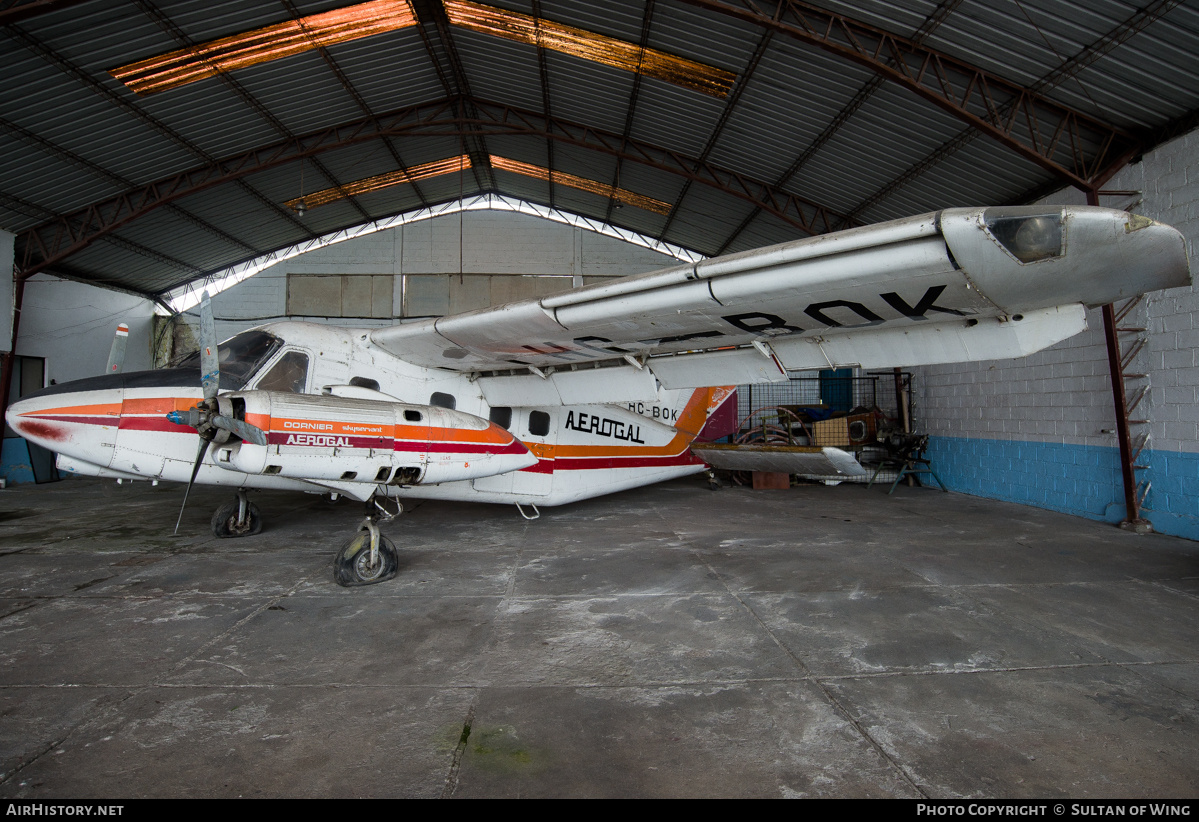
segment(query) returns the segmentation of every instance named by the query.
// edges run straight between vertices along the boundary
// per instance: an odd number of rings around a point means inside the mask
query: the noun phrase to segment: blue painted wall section
[[[7,437],[2,439],[2,450],[0,450],[0,477],[4,478],[9,486],[21,483],[31,483],[35,481],[31,460],[26,441],[19,437]]]
[[[1029,505],[1099,520],[1119,523],[1125,516],[1118,448],[973,438],[930,437],[928,455],[935,469],[952,491]],[[1153,484],[1142,513],[1159,533],[1199,540],[1199,453],[1152,451],[1139,460],[1149,468],[1137,474]]]

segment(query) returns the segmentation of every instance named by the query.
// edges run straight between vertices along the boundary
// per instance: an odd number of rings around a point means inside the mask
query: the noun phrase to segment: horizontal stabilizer
[[[774,472],[792,474],[863,476],[867,473],[852,454],[838,448],[801,446],[712,444],[692,444],[691,452],[712,467],[721,470]]]

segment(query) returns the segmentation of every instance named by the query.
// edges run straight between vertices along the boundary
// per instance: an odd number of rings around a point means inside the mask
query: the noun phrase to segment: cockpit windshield
[[[218,359],[221,376],[221,387],[227,390],[231,388],[240,388],[283,343],[280,339],[262,330],[248,330],[230,338],[218,346]],[[198,351],[187,357],[177,365],[182,368],[200,368],[200,355]]]

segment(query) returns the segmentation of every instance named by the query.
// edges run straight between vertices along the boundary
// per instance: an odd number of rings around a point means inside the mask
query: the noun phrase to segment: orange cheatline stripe
[[[694,390],[674,427],[678,432],[669,442],[662,446],[602,445],[556,445],[556,457],[583,457],[594,458],[624,456],[676,456],[684,452],[707,421],[713,402],[713,393],[722,389],[700,388]],[[533,450],[536,456],[542,456]]]
[[[373,0],[367,2],[295,19],[170,52],[113,69],[109,73],[138,94],[144,95],[174,88],[225,72],[256,65],[307,51],[413,26],[417,21],[408,0]]]
[[[433,427],[426,425],[394,425],[378,423],[366,423],[331,420],[289,419],[273,416],[270,420],[270,431],[278,433],[318,433],[384,437],[402,440],[469,443],[474,444],[488,444],[507,443],[512,439],[511,435],[494,425],[482,430]],[[265,415],[247,415],[258,420],[259,428],[266,420]],[[313,425],[330,426],[329,428],[314,428]],[[370,428],[381,428],[381,431],[365,430]]]
[[[151,398],[126,398],[122,405],[122,414],[149,414],[160,413],[165,414],[172,411],[181,410],[185,411],[194,406],[201,401],[199,397],[155,397]]]
[[[96,416],[104,415],[119,416],[122,407],[120,403],[105,403],[102,404],[70,406],[32,411],[27,413],[39,415],[63,415]]]
[[[708,65],[586,30],[502,9],[463,0],[443,0],[446,12],[451,24],[475,31],[563,53],[623,70],[648,76],[719,98],[727,97],[737,74]]]

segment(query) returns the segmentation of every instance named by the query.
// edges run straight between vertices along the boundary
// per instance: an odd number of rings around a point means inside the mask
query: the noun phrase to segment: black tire
[[[240,529],[237,524],[238,502],[235,500],[218,508],[212,517],[211,524],[213,534],[219,538],[231,538],[255,535],[262,531],[262,518],[258,507],[252,503],[248,503],[248,523]]]
[[[363,530],[344,543],[334,560],[334,580],[343,587],[353,587],[374,584],[394,578],[398,571],[399,564],[398,555],[394,543],[386,537],[380,536],[378,548],[378,561],[375,568],[369,566],[370,550],[370,535]]]

